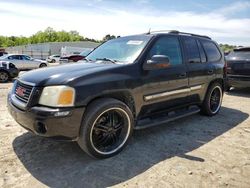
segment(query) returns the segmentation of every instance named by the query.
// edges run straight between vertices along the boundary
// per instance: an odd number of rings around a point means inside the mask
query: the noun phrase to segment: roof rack
[[[146,34],[158,33],[162,33],[167,32],[165,33],[175,34],[188,35],[192,36],[201,37],[209,39],[212,39],[210,37],[203,35],[194,34],[190,33],[182,32],[175,30],[161,30],[157,31],[151,31]]]

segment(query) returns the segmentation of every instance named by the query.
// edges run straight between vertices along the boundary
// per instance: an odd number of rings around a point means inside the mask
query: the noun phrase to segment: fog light
[[[70,114],[70,111],[64,111],[62,112],[57,112],[53,115],[56,117],[66,116]]]

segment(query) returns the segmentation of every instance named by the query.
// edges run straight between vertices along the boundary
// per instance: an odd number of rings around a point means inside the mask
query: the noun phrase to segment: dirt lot
[[[109,159],[103,160],[95,160],[90,158],[83,152],[80,149],[76,143],[70,143],[60,142],[38,137],[29,133],[19,126],[10,116],[7,111],[6,104],[6,95],[12,84],[0,84],[0,187],[101,187],[113,186],[118,187],[238,187],[250,187],[250,90],[237,90],[225,95],[222,110],[217,116],[212,118],[201,116],[198,114],[170,123],[168,125],[135,132],[128,147],[119,155]]]

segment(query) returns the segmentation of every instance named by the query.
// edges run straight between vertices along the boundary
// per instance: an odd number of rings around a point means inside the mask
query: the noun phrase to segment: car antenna
[[[149,28],[149,31],[145,34],[150,34],[151,32],[151,28]]]

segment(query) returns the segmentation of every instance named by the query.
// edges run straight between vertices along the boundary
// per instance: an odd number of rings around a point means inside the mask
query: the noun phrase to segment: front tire
[[[126,145],[133,131],[134,123],[134,119],[131,111],[127,105],[120,101],[115,99],[107,98],[102,98],[104,99],[99,99],[93,102],[88,106],[84,115],[81,127],[80,134],[78,141],[79,146],[83,149],[86,153],[95,158],[106,158],[111,157],[121,152]]]
[[[216,115],[219,111],[221,107],[223,95],[223,90],[221,84],[217,82],[216,82],[209,86],[207,93],[206,94],[205,100],[203,102],[201,110],[203,114],[204,114],[208,116],[212,116]]]

